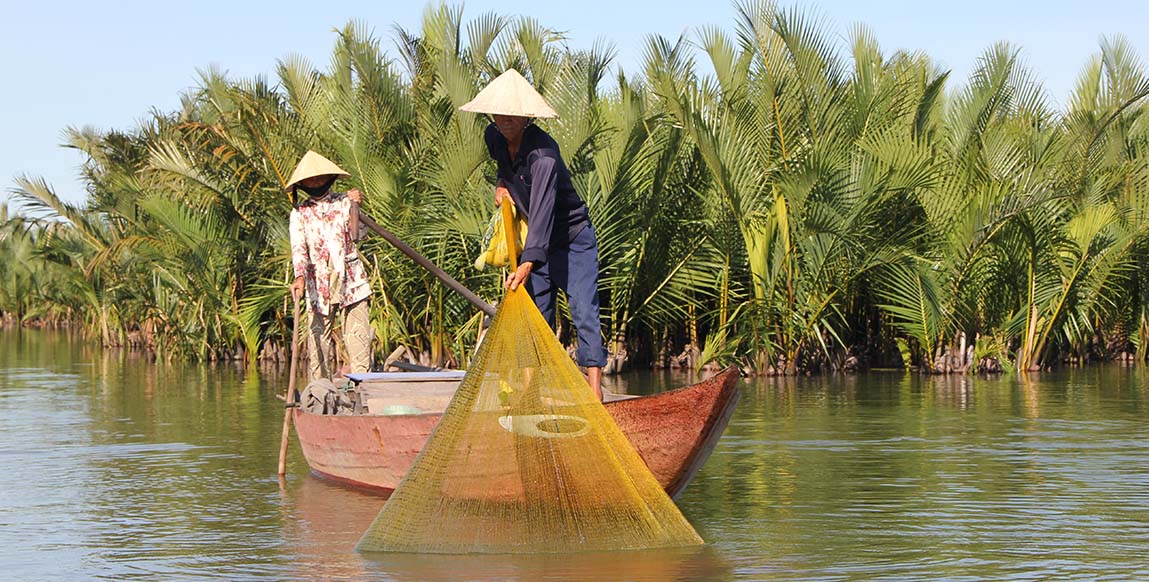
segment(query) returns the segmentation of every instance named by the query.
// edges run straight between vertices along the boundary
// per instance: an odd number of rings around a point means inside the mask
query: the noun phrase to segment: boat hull
[[[672,497],[677,496],[704,463],[726,427],[738,399],[737,370],[728,369],[713,377],[693,385],[660,394],[610,402],[604,405],[659,482]],[[438,412],[426,414],[342,416],[317,415],[294,409],[294,421],[303,453],[312,471],[327,479],[389,495],[402,479],[429,438],[441,416]]]

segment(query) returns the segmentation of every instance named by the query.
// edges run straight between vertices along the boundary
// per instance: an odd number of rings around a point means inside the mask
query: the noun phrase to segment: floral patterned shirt
[[[290,236],[294,274],[304,278],[308,297],[313,311],[328,315],[330,306],[336,304],[346,307],[368,297],[372,293],[365,271],[349,230],[351,202],[345,193],[332,192],[318,200],[308,199],[292,210],[290,217]]]

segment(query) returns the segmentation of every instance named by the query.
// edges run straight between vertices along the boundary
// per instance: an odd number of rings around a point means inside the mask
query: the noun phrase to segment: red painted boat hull
[[[673,497],[681,492],[704,463],[726,427],[738,399],[737,370],[730,368],[713,377],[693,385],[660,394],[606,403],[605,406],[665,490]],[[442,414],[341,416],[317,415],[295,409],[293,418],[303,453],[312,471],[322,477],[350,485],[374,490],[389,495],[403,478],[438,423]]]

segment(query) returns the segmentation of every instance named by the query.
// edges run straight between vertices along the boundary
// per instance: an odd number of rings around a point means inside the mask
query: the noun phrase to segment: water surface
[[[893,373],[745,381],[736,414],[713,455],[677,503],[708,544],[698,549],[531,557],[362,555],[352,549],[384,500],[314,478],[293,443],[285,483],[274,476],[284,410],[275,396],[285,386],[282,371],[247,371],[231,366],[169,366],[121,352],[103,352],[64,333],[0,330],[0,578],[15,580],[187,580],[220,579],[330,580],[1149,580],[1149,375],[1144,368],[1111,365],[1059,371],[1030,378],[929,378]],[[615,390],[647,393],[691,382],[687,375],[645,373],[610,380]]]

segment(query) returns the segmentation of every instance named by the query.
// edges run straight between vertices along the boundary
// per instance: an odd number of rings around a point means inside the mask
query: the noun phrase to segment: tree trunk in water
[[[607,363],[603,370],[603,374],[617,374],[623,371],[629,359],[629,352],[626,345],[625,324],[614,336],[611,347],[608,354]]]

